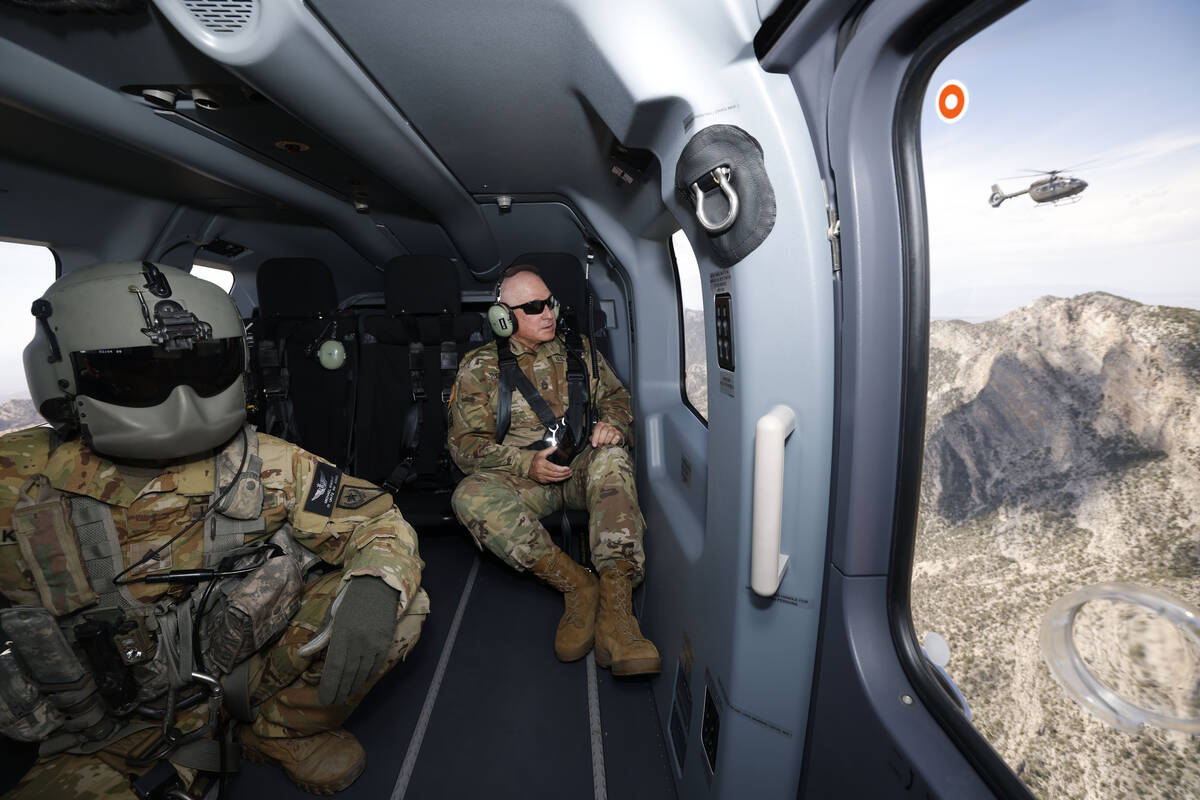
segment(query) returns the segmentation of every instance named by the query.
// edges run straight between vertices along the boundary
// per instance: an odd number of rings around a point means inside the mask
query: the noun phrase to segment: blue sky
[[[1200,307],[1200,95],[1200,3],[1060,0],[1033,0],[953,50],[934,73],[921,119],[931,253],[931,310],[934,318],[990,319],[1047,293],[1063,296],[1100,289],[1144,302]],[[1037,205],[1024,195],[993,209],[986,202],[993,182],[1009,193],[1028,186],[1029,179],[1010,178],[1025,169],[1053,169],[1095,160],[1073,172],[1090,186],[1072,205]],[[934,114],[934,92],[951,77],[963,81],[969,92],[968,110],[959,122],[947,125]]]
[[[33,337],[35,321],[30,311],[33,300],[39,297],[55,277],[55,261],[53,255],[44,247],[0,241],[0,272],[3,276],[3,290],[0,294],[0,402],[16,397],[29,397],[25,381],[22,357],[24,348]]]

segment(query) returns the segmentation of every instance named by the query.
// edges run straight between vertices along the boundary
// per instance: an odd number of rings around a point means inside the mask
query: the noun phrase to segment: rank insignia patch
[[[351,510],[361,508],[377,498],[387,494],[386,490],[371,487],[349,486],[343,486],[338,495],[336,506],[339,508]]]

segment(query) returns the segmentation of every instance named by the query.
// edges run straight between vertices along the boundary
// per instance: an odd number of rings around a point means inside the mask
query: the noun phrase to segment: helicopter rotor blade
[[[1029,180],[1033,175],[1048,174],[1048,172],[1042,171],[1035,171],[1031,170],[1026,173],[1011,176],[1003,177],[997,180]]]
[[[1086,161],[1080,162],[1056,171],[1061,172],[1065,172],[1077,169],[1086,166],[1097,163],[1102,160],[1098,158],[1094,158]]]
[[[1091,160],[1076,163],[1065,167],[1050,170],[1032,169],[1022,169],[1023,175],[1015,176],[1011,178],[1005,178],[1001,180],[1016,179],[1030,175],[1056,175],[1072,171],[1081,167],[1099,162],[1102,159],[1089,159]]]

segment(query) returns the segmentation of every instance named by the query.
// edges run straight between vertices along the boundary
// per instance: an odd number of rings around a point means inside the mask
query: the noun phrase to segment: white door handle
[[[756,422],[755,442],[751,567],[751,588],[760,596],[768,597],[776,594],[786,568],[788,556],[781,553],[781,534],[785,441],[795,429],[796,413],[787,406],[778,405]]]

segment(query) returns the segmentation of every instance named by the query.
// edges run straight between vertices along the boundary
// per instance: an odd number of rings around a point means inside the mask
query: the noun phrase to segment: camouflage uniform
[[[621,433],[625,446],[587,447],[571,461],[572,477],[560,484],[540,484],[527,476],[536,451],[523,448],[544,438],[544,426],[519,391],[512,392],[511,426],[502,443],[495,442],[499,370],[497,349],[494,341],[467,354],[459,368],[452,399],[448,444],[453,459],[466,474],[453,495],[455,514],[476,540],[520,572],[556,549],[539,519],[561,508],[564,500],[568,507],[589,511],[589,538],[592,561],[598,571],[622,559],[637,565],[636,583],[644,575],[643,535],[645,524],[638,506],[634,465],[628,448],[633,443],[633,422],[629,393],[599,353],[599,380],[590,380],[600,420],[611,424]],[[517,362],[558,417],[564,414],[568,395],[566,346],[560,337],[530,349],[512,339],[509,344]],[[591,377],[590,345],[584,337],[584,359]]]
[[[253,730],[263,737],[300,737],[339,727],[377,679],[404,657],[417,640],[430,602],[419,581],[424,564],[419,557],[416,535],[392,503],[390,495],[364,481],[344,475],[314,455],[275,437],[257,434],[264,499],[265,538],[289,522],[296,541],[339,569],[305,585],[299,608],[279,638],[249,659],[251,699],[260,706]],[[44,474],[56,490],[98,499],[109,506],[126,566],[204,514],[214,489],[213,457],[167,466],[140,489],[127,483],[116,466],[75,439],[49,453],[49,428],[34,428],[0,438],[0,592],[13,604],[42,604],[31,575],[21,557],[12,530],[12,513],[21,487],[29,476]],[[379,577],[400,594],[397,625],[384,669],[344,705],[322,705],[317,698],[325,651],[305,659],[296,652],[320,628],[341,584],[354,576]],[[60,755],[38,762],[10,797],[131,797],[121,755],[144,735],[134,734],[93,756]],[[199,524],[143,569],[150,571],[203,567],[204,526]],[[136,601],[147,603],[176,598],[186,590],[175,584],[132,583],[126,586]],[[311,501],[327,485],[327,513]],[[181,719],[181,728],[196,727]]]

